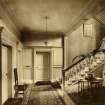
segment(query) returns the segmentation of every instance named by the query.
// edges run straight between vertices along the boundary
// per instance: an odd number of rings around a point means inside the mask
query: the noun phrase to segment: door
[[[34,72],[35,75],[34,76],[36,81],[49,81],[50,79],[50,53],[48,52],[36,52],[36,64],[35,62],[36,66],[35,73]]]
[[[7,47],[3,46],[2,47],[2,103],[4,103],[8,98],[8,62],[7,51],[8,51]]]
[[[33,62],[32,58],[33,60],[32,53],[32,49],[23,49],[23,78],[24,82],[28,83],[32,83],[33,81],[33,67],[32,66]]]

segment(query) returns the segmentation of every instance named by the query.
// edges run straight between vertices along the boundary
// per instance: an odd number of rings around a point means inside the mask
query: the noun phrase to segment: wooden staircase
[[[95,71],[100,69],[105,63],[105,49],[99,49],[97,50],[96,50],[86,55],[84,55],[84,57],[78,61],[67,68],[62,70],[62,79],[63,87],[71,86],[78,83],[78,80],[83,79],[85,79],[87,77],[88,73],[92,73],[95,74]]]

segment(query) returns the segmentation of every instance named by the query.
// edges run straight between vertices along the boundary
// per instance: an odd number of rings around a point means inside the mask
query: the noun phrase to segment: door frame
[[[7,48],[7,68],[8,66],[7,70],[8,74],[7,73],[8,79],[7,77],[8,88],[7,86],[8,91],[7,89],[8,94],[8,98],[11,97],[12,97],[12,47],[3,43],[1,46],[2,49],[3,46]],[[3,84],[3,83],[2,82],[2,84]]]
[[[2,105],[2,31],[4,27],[0,26],[0,105]]]
[[[43,48],[45,49],[41,48],[34,48],[34,71],[36,71],[36,64],[35,66],[36,59],[35,59],[37,56],[37,52],[40,52],[45,53],[43,52],[49,53],[50,65],[49,64],[50,68],[49,73],[50,78],[49,76],[49,81],[51,81],[52,77],[52,50],[51,49]],[[34,74],[34,81],[33,79],[34,83],[37,82]],[[34,73],[35,75],[35,72]]]

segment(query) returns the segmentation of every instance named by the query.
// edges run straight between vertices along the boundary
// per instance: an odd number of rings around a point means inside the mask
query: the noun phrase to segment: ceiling
[[[70,29],[82,19],[86,18],[88,15],[97,10],[100,10],[100,7],[103,6],[103,2],[104,0],[1,0],[1,2],[5,11],[7,12],[9,16],[20,32],[22,32],[22,34],[25,32],[29,31],[32,32],[41,32],[46,31],[46,21],[45,17],[47,16],[48,17],[47,22],[47,31],[50,32],[55,32],[66,33],[70,31]],[[97,1],[98,1],[98,5],[97,6]],[[104,3],[105,5],[105,2]]]
[[[105,8],[97,15],[96,16],[97,20],[103,24],[104,26],[105,24]]]

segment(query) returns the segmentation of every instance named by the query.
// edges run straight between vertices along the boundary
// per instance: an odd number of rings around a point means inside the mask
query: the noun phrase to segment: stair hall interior
[[[105,1],[103,0],[0,0],[0,105],[105,105]]]

